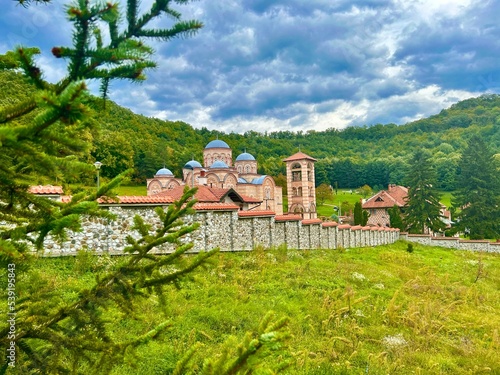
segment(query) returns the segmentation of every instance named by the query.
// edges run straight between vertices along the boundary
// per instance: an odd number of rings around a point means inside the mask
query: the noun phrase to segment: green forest
[[[354,127],[338,130],[333,128],[323,131],[292,132],[288,131],[269,132],[264,134],[252,131],[241,134],[227,134],[205,128],[196,129],[187,123],[167,121],[135,114],[111,101],[89,96],[87,105],[90,109],[90,121],[95,122],[92,130],[82,135],[92,141],[93,146],[90,154],[83,154],[79,157],[90,164],[97,160],[103,163],[101,174],[105,178],[111,178],[130,168],[134,170],[132,183],[142,184],[164,165],[180,176],[182,165],[193,158],[201,160],[204,146],[211,140],[219,137],[228,143],[236,155],[245,150],[254,155],[259,163],[259,173],[276,176],[286,173],[282,159],[298,151],[299,147],[304,152],[318,159],[316,166],[316,185],[324,183],[341,188],[357,188],[367,184],[376,190],[386,187],[389,183],[404,184],[410,158],[417,149],[425,149],[432,154],[432,161],[437,173],[437,188],[448,191],[456,189],[456,171],[461,153],[473,135],[478,135],[485,139],[492,150],[500,157],[500,95],[484,95],[459,102],[433,116],[403,125],[387,124]],[[17,103],[32,94],[36,89],[15,73],[4,71],[0,73],[0,106]],[[55,175],[52,181],[36,181],[40,183],[57,183]],[[86,179],[81,176],[75,176],[75,181]]]

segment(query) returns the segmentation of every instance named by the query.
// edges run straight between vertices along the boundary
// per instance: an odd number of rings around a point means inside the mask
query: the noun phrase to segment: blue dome
[[[206,145],[205,149],[212,148],[225,148],[229,149],[230,148],[227,143],[221,140],[215,139],[217,140],[213,140]]]
[[[239,183],[247,184],[248,182],[248,181],[241,177],[239,177],[237,181]]]
[[[235,161],[255,161],[255,160],[254,156],[246,152],[244,152],[237,157]]]
[[[212,164],[210,168],[229,168],[227,164],[222,161],[218,160],[216,161]]]
[[[202,166],[199,162],[195,160],[190,160],[192,161],[189,161],[185,164],[184,169],[201,168],[202,168]]]
[[[251,183],[257,185],[262,185],[264,181],[264,179],[268,176],[266,175],[262,175],[262,176],[255,179],[253,179]]]
[[[173,176],[173,174],[169,169],[165,168],[162,168],[156,172],[156,175],[169,175]]]

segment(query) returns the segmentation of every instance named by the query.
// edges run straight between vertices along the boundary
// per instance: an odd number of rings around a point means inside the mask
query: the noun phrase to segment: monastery
[[[282,188],[276,184],[272,176],[257,174],[258,166],[254,156],[246,152],[242,153],[236,157],[233,164],[232,150],[226,142],[218,139],[209,142],[203,150],[203,165],[195,160],[190,160],[184,165],[182,178],[177,177],[167,168],[162,168],[158,170],[153,178],[147,180],[147,192],[148,196],[180,198],[185,186],[195,186],[199,188],[195,196],[200,203],[213,204],[230,204],[238,206],[240,211],[261,211],[272,212],[277,215],[283,215],[283,199]],[[311,219],[316,218],[316,207],[314,165],[315,159],[301,152],[299,152],[285,159],[287,175],[288,212],[299,214],[305,219]]]

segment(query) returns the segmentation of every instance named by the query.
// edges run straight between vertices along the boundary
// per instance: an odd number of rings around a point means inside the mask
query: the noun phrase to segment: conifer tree
[[[414,153],[409,164],[410,166],[407,175],[407,182],[409,189],[405,207],[405,223],[410,233],[428,233],[431,231],[440,231],[444,229],[445,225],[441,218],[441,205],[439,201],[439,195],[435,187],[436,178],[436,173],[431,163],[431,156],[427,151],[419,150]]]
[[[388,211],[390,219],[390,227],[393,228],[398,228],[401,230],[405,230],[405,229],[401,214],[401,210],[399,206],[395,204],[392,208],[388,209]]]
[[[354,219],[354,224],[357,225],[361,225],[365,226],[367,224],[369,216],[369,212],[365,210],[362,209],[362,205],[361,202],[356,202],[354,206],[354,213],[353,211]]]
[[[111,82],[116,79],[144,80],[144,70],[156,66],[151,59],[153,51],[145,42],[152,39],[166,41],[178,36],[190,36],[203,26],[199,21],[182,21],[179,13],[171,7],[172,3],[186,4],[189,0],[156,0],[146,12],[139,14],[139,0],[127,0],[126,25],[120,24],[121,16],[117,3],[80,0],[67,7],[68,18],[74,25],[73,46],[52,48],[53,56],[68,60],[67,75],[56,84],[47,83],[35,60],[40,51],[31,47],[20,47],[0,57],[0,70],[13,72],[22,76],[24,81],[34,87],[34,93],[18,102],[3,106],[0,111],[0,265],[4,271],[11,264],[28,279],[32,249],[43,250],[44,240],[48,234],[64,239],[68,230],[79,231],[81,215],[113,218],[110,213],[98,207],[97,198],[106,195],[124,179],[127,171],[96,191],[74,194],[68,204],[35,196],[29,192],[30,184],[57,179],[64,184],[67,173],[93,172],[93,166],[78,160],[89,156],[94,124],[88,117],[86,80],[101,80],[101,94],[105,98]],[[214,254],[215,250],[187,258],[183,256],[193,245],[181,239],[198,227],[197,223],[185,224],[183,217],[193,212],[194,192],[193,188],[166,211],[156,210],[161,226],[154,230],[137,215],[133,229],[140,234],[140,239],[128,238],[127,256],[118,267],[97,275],[93,286],[66,300],[57,295],[57,291],[34,287],[16,300],[15,309],[16,330],[14,340],[8,336],[10,325],[4,321],[0,325],[0,350],[4,354],[14,341],[17,369],[20,373],[107,373],[136,347],[157,337],[168,328],[168,321],[162,323],[132,340],[120,341],[112,335],[113,319],[108,319],[108,314],[128,315],[134,312],[141,298],[155,293],[164,304],[162,289],[169,284],[177,284]],[[241,350],[217,364],[234,374],[240,370],[251,371],[251,359],[272,352],[286,336],[286,321],[281,319],[273,324],[268,321],[255,338],[248,337],[241,345]],[[176,251],[164,257],[152,255],[152,249],[168,243],[174,245]],[[155,30],[149,26],[164,15],[173,20],[172,27]],[[181,374],[193,356],[194,350],[188,352],[178,368]],[[5,361],[0,369],[1,374],[10,366],[4,355]],[[109,42],[103,42],[104,26],[109,36]],[[17,0],[23,5],[30,5],[30,0]]]
[[[500,180],[498,168],[493,154],[483,139],[478,136],[473,136],[468,142],[468,146],[463,152],[459,162],[459,168],[457,178],[457,191],[453,200],[453,204],[458,213],[457,220],[457,228],[464,232],[472,239],[491,239],[500,238]]]

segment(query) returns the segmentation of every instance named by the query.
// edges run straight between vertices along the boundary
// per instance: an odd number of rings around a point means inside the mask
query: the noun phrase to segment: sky
[[[415,1],[393,0],[201,0],[177,7],[185,19],[198,19],[206,25],[193,37],[150,43],[156,50],[157,69],[147,72],[148,80],[142,84],[118,83],[111,84],[110,99],[136,113],[167,120],[187,122],[196,128],[216,129],[224,132],[317,131],[334,128],[394,123],[399,125],[435,114],[461,100],[483,94],[500,92],[500,24],[496,21],[500,10],[500,0],[425,0]],[[0,18],[0,54],[19,44],[41,47],[42,51],[39,61],[46,78],[54,83],[64,75],[64,63],[51,56],[50,49],[54,46],[62,46],[71,44],[71,25],[65,20],[64,1],[55,0],[49,5],[33,5],[26,9],[19,6],[12,0],[5,0]],[[170,21],[166,18],[158,26],[168,26]],[[143,0],[142,7],[147,7],[153,0]]]

